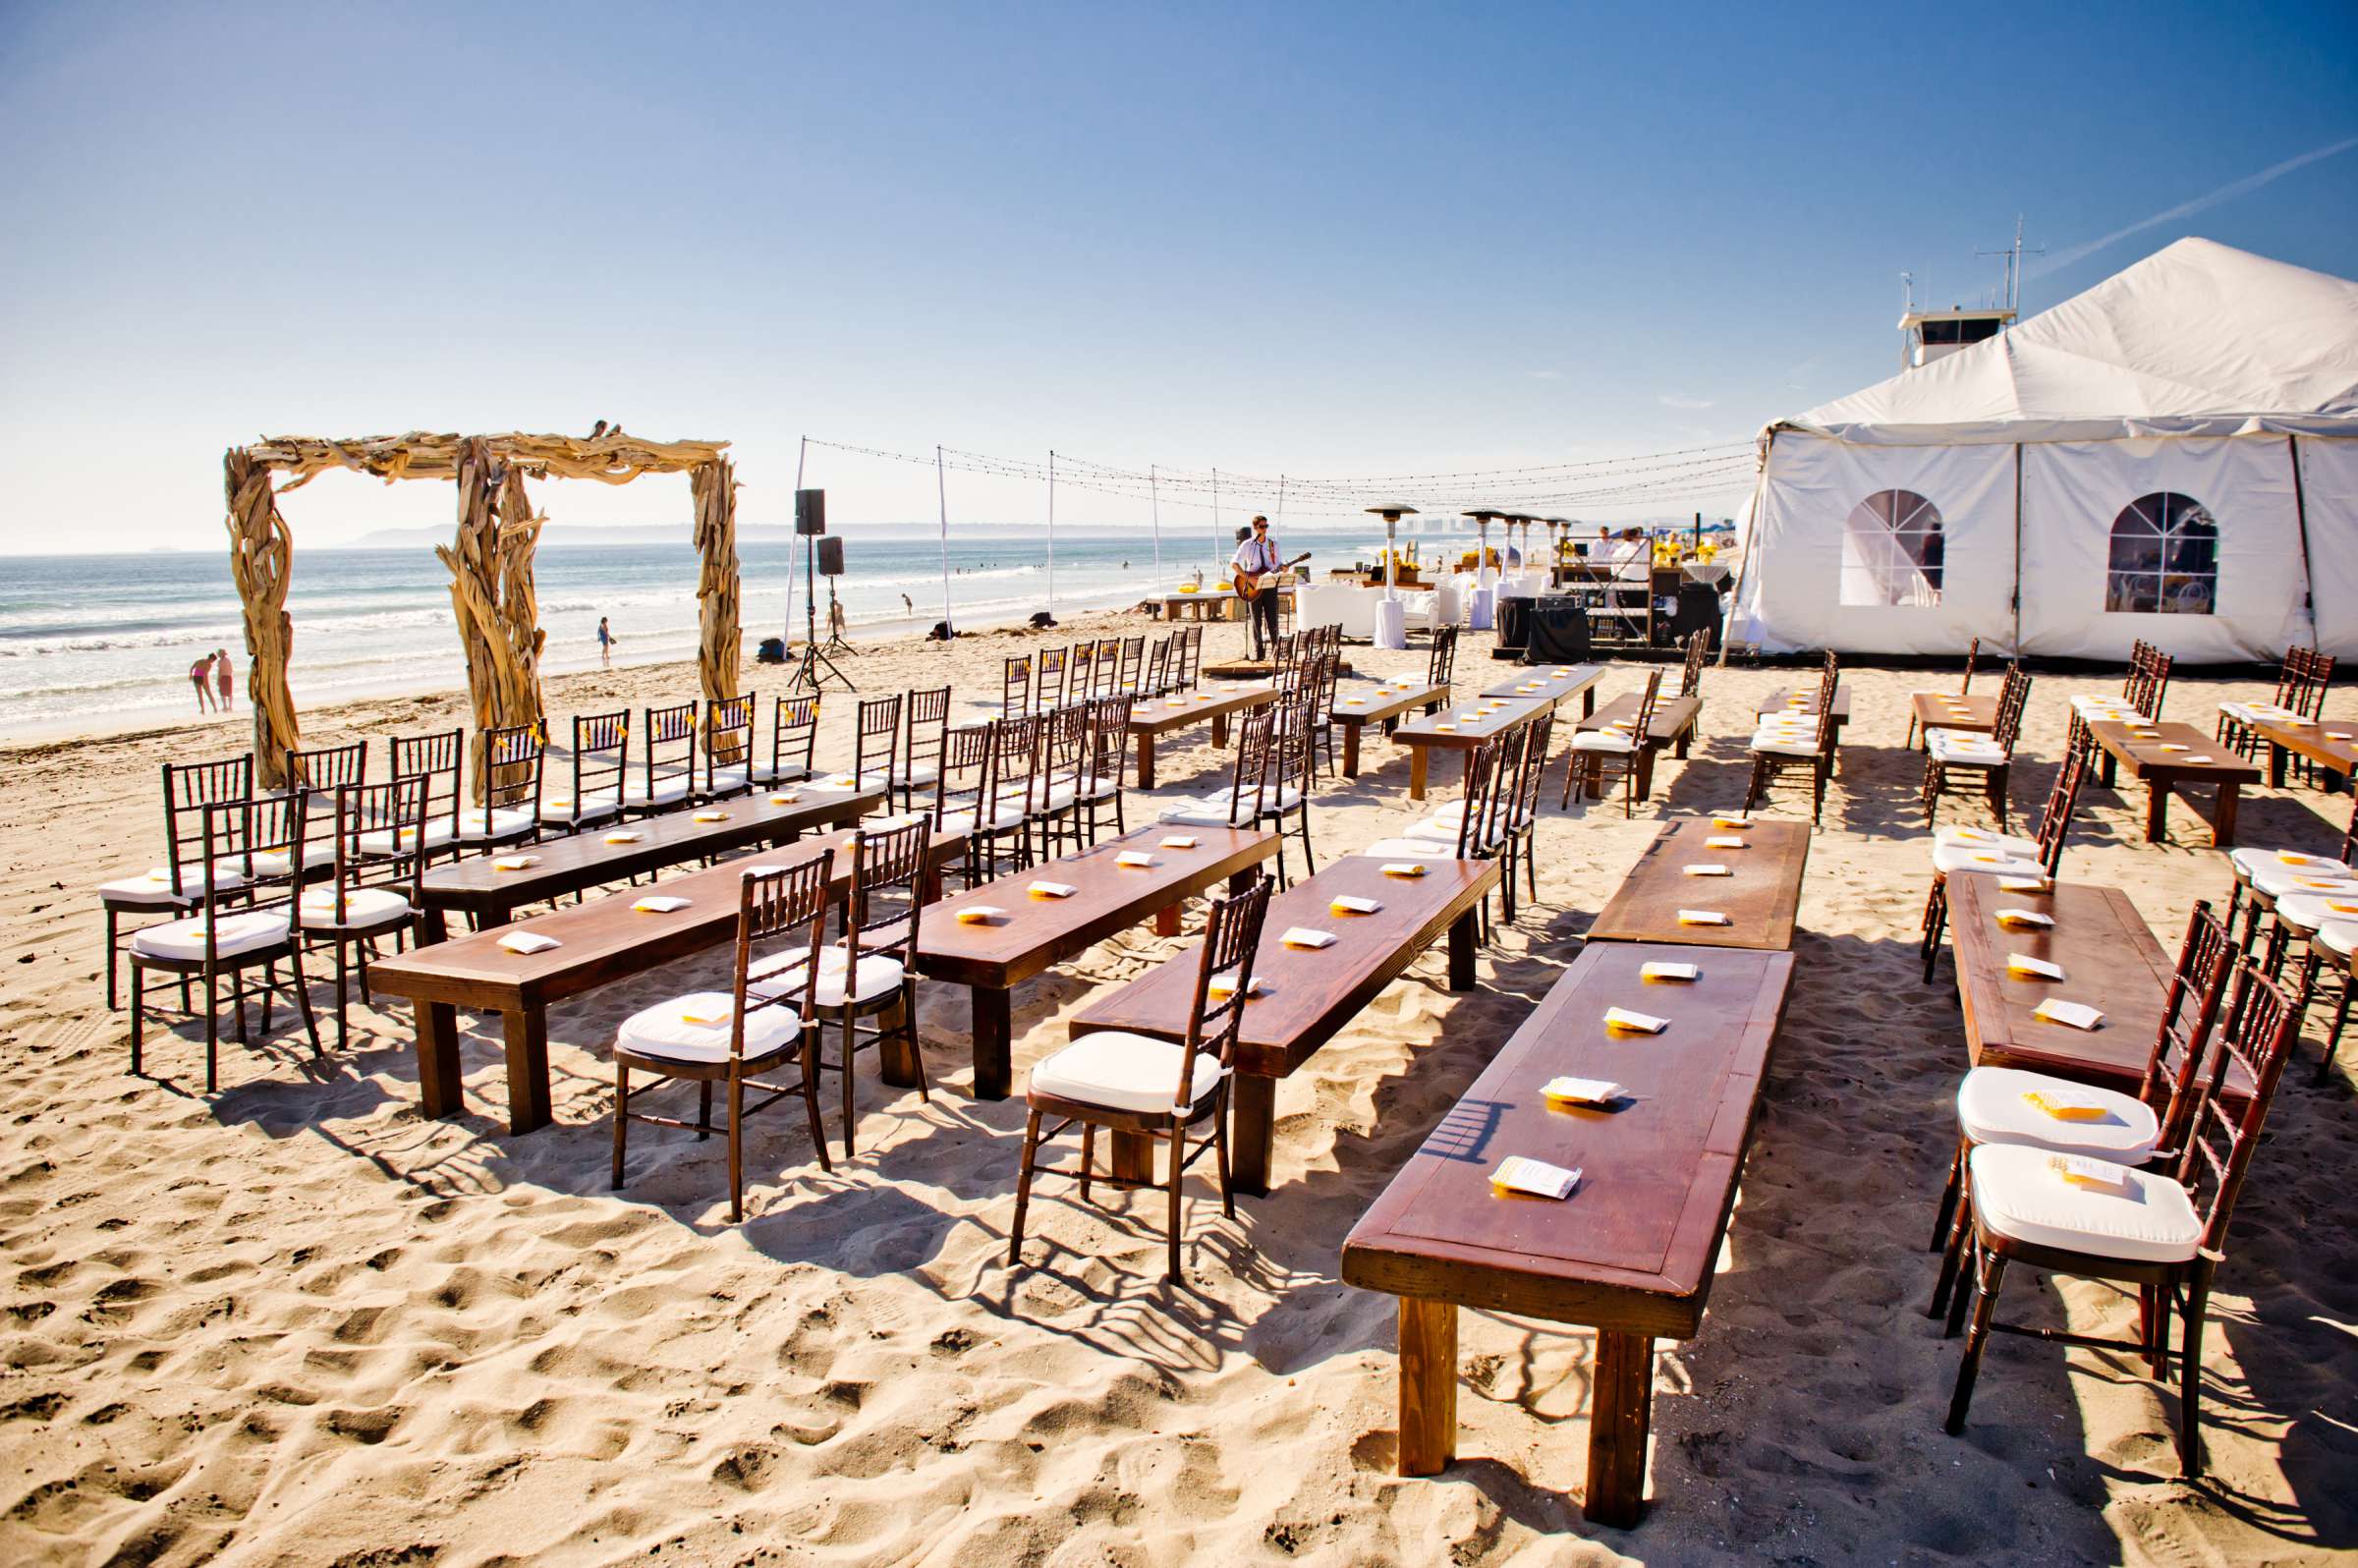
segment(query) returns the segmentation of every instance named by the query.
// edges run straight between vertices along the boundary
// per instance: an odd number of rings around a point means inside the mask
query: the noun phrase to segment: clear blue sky
[[[32,5],[1,6],[0,550],[217,543],[220,450],[258,433],[629,427],[735,441],[748,522],[786,517],[799,434],[862,443],[1331,476],[1468,469],[1647,452],[1734,437],[1891,371],[1901,269],[1939,302],[1986,293],[2015,214],[2057,255],[2358,133],[2358,10],[2350,6],[1915,7],[936,6],[556,7]],[[2033,275],[2024,306],[2047,307],[2188,232],[2346,276],[2358,275],[2358,148]],[[331,476],[288,499],[299,541],[447,519],[451,489]],[[844,522],[931,517],[932,475],[821,452],[811,473]],[[685,482],[654,478],[622,491],[551,482],[536,497],[562,523],[685,520]],[[952,517],[1021,520],[1040,509],[1035,487],[953,475]],[[1073,497],[1059,515],[1124,520],[1144,509]]]

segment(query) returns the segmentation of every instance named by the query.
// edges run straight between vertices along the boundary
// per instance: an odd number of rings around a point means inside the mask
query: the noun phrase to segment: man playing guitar
[[[1249,536],[1240,542],[1231,560],[1231,577],[1237,591],[1247,601],[1256,660],[1265,658],[1278,637],[1278,597],[1264,580],[1309,557],[1309,551],[1289,562],[1281,560],[1265,515],[1252,518]]]

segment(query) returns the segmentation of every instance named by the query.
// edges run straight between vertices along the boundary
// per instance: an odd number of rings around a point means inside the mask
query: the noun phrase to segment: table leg
[[[1226,884],[1228,893],[1232,896],[1241,896],[1250,890],[1258,878],[1265,873],[1262,864],[1244,868],[1232,872]]]
[[[1229,733],[1228,716],[1224,711],[1212,715],[1210,728],[1211,744],[1214,750],[1225,750],[1229,743]]]
[[[1582,691],[1582,717],[1585,719],[1594,716],[1596,701],[1595,687],[1591,686]]]
[[[997,1100],[1007,1098],[1011,1086],[1010,994],[1009,990],[976,984],[970,988],[973,1019],[974,1093],[978,1099]]]
[[[1154,1178],[1154,1148],[1159,1140],[1151,1135],[1116,1129],[1109,1132],[1111,1177],[1116,1183],[1137,1187],[1152,1187],[1156,1185]]]
[[[2107,788],[2116,788],[2117,757],[2108,750],[2102,751],[2101,775],[2101,783]]]
[[[1650,799],[1656,749],[1651,743],[1641,743],[1636,762],[1637,773],[1636,794],[1638,800],[1645,801]]]
[[[1476,961],[1478,945],[1478,923],[1476,910],[1470,910],[1450,924],[1447,934],[1447,957],[1448,988],[1455,993],[1473,989],[1476,983]]]
[[[878,1042],[879,1079],[886,1085],[898,1088],[916,1088],[921,1081],[917,1043],[910,1036],[887,1033]],[[900,997],[878,1019],[879,1028],[888,1032],[901,1029],[906,1021],[908,1002]]]
[[[2145,831],[2146,842],[2160,843],[2164,841],[2167,804],[2171,789],[2170,781],[2164,775],[2156,775],[2150,780]]]
[[[509,1135],[514,1136],[530,1133],[549,1124],[551,1118],[545,1010],[539,1007],[503,1013],[509,1110]]]
[[[1154,912],[1152,920],[1152,927],[1154,934],[1160,937],[1175,937],[1181,933],[1181,905],[1175,902]]]
[[[2213,835],[2215,847],[2223,850],[2233,848],[2235,841],[2240,786],[2238,781],[2229,781],[2219,783]]]
[[[428,904],[422,912],[421,945],[429,945],[439,943],[447,939],[448,931],[446,912],[440,906]]]
[[[1398,1352],[1400,1365],[1398,1471],[1403,1476],[1437,1475],[1453,1461],[1456,1432],[1456,1377],[1457,1305],[1404,1296],[1399,1301]]]
[[[425,1115],[436,1118],[452,1116],[462,1109],[461,1067],[454,1008],[452,1003],[420,1001],[415,1004],[418,1029],[419,1067],[421,1107]]]
[[[1151,791],[1155,787],[1154,770],[1154,736],[1143,732],[1137,735],[1137,787],[1143,791]]]
[[[1361,724],[1354,723],[1343,726],[1344,738],[1341,765],[1342,774],[1348,778],[1356,778],[1359,773]]]
[[[1427,794],[1428,764],[1427,749],[1421,746],[1411,747],[1409,798],[1414,801],[1423,801]]]
[[[1654,1348],[1651,1336],[1600,1329],[1593,1391],[1587,1489],[1583,1516],[1593,1522],[1619,1528],[1635,1527],[1642,1515],[1651,1410]]]
[[[2272,788],[2280,789],[2284,786],[2288,756],[2285,748],[2271,742],[2270,749],[2269,781]]]
[[[1274,1078],[1240,1073],[1231,1079],[1232,1114],[1231,1143],[1232,1184],[1237,1191],[1254,1196],[1267,1196],[1273,1160]]]

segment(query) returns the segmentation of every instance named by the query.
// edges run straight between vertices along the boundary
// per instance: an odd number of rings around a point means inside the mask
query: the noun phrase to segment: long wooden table
[[[2295,754],[2327,770],[2329,776],[2345,783],[2358,771],[2358,720],[2310,720],[2298,723],[2288,720],[2247,721],[2247,727],[2270,747],[2269,783],[2275,788],[2284,787],[2288,756]]]
[[[1785,949],[1791,945],[1812,834],[1808,823],[1756,817],[1744,828],[1718,827],[1708,816],[1670,820],[1647,848],[1586,933],[1587,942],[1670,943],[1727,948]],[[1727,925],[1681,924],[1679,909],[1717,911],[1730,917]],[[1730,868],[1726,876],[1688,875],[1684,866],[1714,863]],[[1739,837],[1746,841],[1743,849],[1708,847],[1711,837]]]
[[[1591,663],[1559,666],[1534,666],[1521,678],[1500,683],[1485,690],[1482,695],[1487,699],[1533,697],[1543,699],[1558,705],[1576,695],[1582,698],[1584,718],[1593,713],[1596,705],[1595,689],[1608,671],[1608,665]]]
[[[1435,1475],[1455,1459],[1456,1317],[1460,1306],[1595,1326],[1598,1331],[1584,1514],[1596,1523],[1633,1526],[1642,1514],[1656,1338],[1693,1338],[1703,1320],[1768,1058],[1791,981],[1792,954],[1609,943],[1585,950],[1355,1226],[1341,1252],[1345,1282],[1399,1297],[1399,1473]],[[1523,1155],[1585,1172],[1563,1202],[1496,1193],[1488,1178],[1504,1157]],[[1557,1074],[1614,1080],[1625,1093],[1605,1108],[1554,1108],[1541,1091]],[[1602,1022],[1609,1006],[1633,1007],[1670,1020],[1659,1036],[1612,1034]],[[1640,968],[1655,960],[1695,962],[1702,974],[1693,983],[1646,983]]]
[[[1245,1006],[1231,1091],[1233,1183],[1242,1191],[1265,1195],[1274,1153],[1275,1081],[1294,1073],[1446,931],[1449,989],[1462,992],[1475,984],[1477,906],[1500,876],[1498,861],[1426,860],[1422,878],[1386,877],[1375,857],[1340,858],[1271,900],[1253,971],[1267,989]],[[1069,1027],[1072,1036],[1118,1029],[1177,1042],[1185,1037],[1200,951],[1200,943],[1087,1008]],[[1278,938],[1294,925],[1328,931],[1337,939],[1320,950],[1288,948]],[[1329,901],[1342,894],[1372,897],[1383,906],[1371,916],[1335,915]],[[1116,1178],[1152,1173],[1123,1171],[1123,1142],[1116,1138]]]
[[[1702,700],[1699,695],[1658,698],[1637,758],[1636,795],[1641,800],[1649,799],[1656,758],[1660,751],[1668,747],[1676,758],[1685,759],[1699,727]],[[1643,693],[1628,693],[1577,722],[1577,731],[1600,731],[1618,722],[1634,725],[1643,702]],[[1601,768],[1598,753],[1586,754],[1587,773],[1585,792],[1592,799],[1600,795]]]
[[[1227,747],[1230,716],[1263,707],[1277,700],[1274,687],[1249,687],[1226,693],[1181,693],[1168,698],[1144,699],[1135,703],[1127,732],[1136,739],[1138,788],[1147,791],[1155,787],[1155,750],[1158,739],[1207,719],[1211,726],[1211,744],[1215,750]]]
[[[1448,684],[1420,683],[1402,684],[1380,683],[1372,691],[1364,693],[1337,693],[1332,712],[1333,721],[1343,732],[1341,770],[1345,777],[1358,777],[1363,732],[1370,725],[1387,725],[1412,712],[1435,713],[1450,701],[1451,690]]]
[[[2216,788],[2216,805],[2210,820],[2215,848],[2233,847],[2241,785],[2259,782],[2260,770],[2220,743],[2187,724],[2171,721],[2136,725],[2099,719],[2085,724],[2086,735],[2102,754],[2102,778],[2106,787],[2114,784],[2119,765],[2148,787],[2145,841],[2159,844],[2165,838],[2167,803],[2172,793],[2207,786]],[[2190,794],[2189,806],[2201,814]]]
[[[551,1120],[546,1013],[552,1003],[727,942],[736,935],[742,879],[751,867],[799,865],[831,848],[839,852],[831,885],[838,898],[849,896],[849,834],[828,834],[664,881],[660,893],[690,900],[686,909],[658,914],[632,909],[645,892],[632,888],[500,928],[426,945],[371,964],[371,988],[414,1000],[421,1105],[427,1116],[448,1117],[463,1108],[456,1012],[460,1008],[503,1017],[510,1134],[531,1133]],[[498,943],[519,930],[549,936],[561,945],[533,954],[515,954]],[[965,838],[941,834],[930,844],[931,865],[936,871],[965,852]]]
[[[975,1094],[983,1099],[1005,1099],[1011,1088],[1011,990],[1021,981],[1085,951],[1113,932],[1175,910],[1181,901],[1224,881],[1235,886],[1278,850],[1274,833],[1245,829],[1152,824],[960,894],[926,909],[917,954],[917,971],[926,978],[968,985],[972,996]],[[1063,899],[1033,898],[1026,889],[1040,880],[1072,884],[1077,891]],[[978,904],[1008,912],[985,923],[960,924],[957,911]],[[1151,855],[1154,866],[1141,869],[1119,868],[1115,858],[1126,850]],[[1199,842],[1194,849],[1162,849],[1162,838],[1193,835]],[[899,1084],[886,1061],[885,1082]]]
[[[563,838],[518,846],[430,868],[422,876],[424,941],[432,944],[445,938],[450,914],[465,914],[484,928],[508,923],[514,909],[698,861],[793,841],[808,832],[850,823],[890,804],[883,789],[823,793],[796,784],[781,791],[760,791],[697,809],[725,813],[719,821],[699,822],[690,810],[584,830]],[[528,857],[535,863],[514,872],[498,869],[496,861]],[[638,834],[636,841],[617,845],[606,840],[613,831]],[[773,795],[797,796],[790,804],[774,804]]]
[[[1955,695],[1934,692],[1913,693],[1910,738],[1911,747],[1920,744],[1920,738],[1934,728],[1969,734],[1993,734],[1996,727],[1997,697],[1990,695]]]
[[[1392,741],[1411,750],[1410,800],[1426,799],[1429,768],[1429,751],[1459,751],[1469,755],[1476,746],[1534,719],[1552,705],[1546,699],[1527,697],[1507,699],[1485,698],[1455,704],[1399,725],[1392,734]]]

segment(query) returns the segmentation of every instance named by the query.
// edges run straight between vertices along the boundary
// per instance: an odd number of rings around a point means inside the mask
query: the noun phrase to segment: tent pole
[[[1763,454],[1752,506],[1751,526],[1746,534],[1734,584],[1726,599],[1726,607],[1722,612],[1722,639],[1716,665],[1723,668],[1728,665],[1734,640],[1728,618],[1741,603],[1744,586],[1752,572],[1763,524],[1767,490],[1767,471],[1773,452],[1773,430]]]
[[[2305,503],[2305,493],[2296,435],[2288,432],[2286,438],[2304,575],[2304,597],[2311,623],[2311,643],[2313,646],[2322,646],[2322,636],[2318,627],[2315,605],[2314,580],[2311,571],[2311,552]]]
[[[950,567],[947,552],[946,486],[941,446],[937,444],[936,451],[937,482],[937,498],[939,505],[939,532],[942,576],[945,642],[955,637],[951,608]]]
[[[2022,642],[2022,534],[2023,513],[2023,472],[2024,458],[2023,445],[2018,442],[2015,446],[2014,549],[2014,584],[2012,599],[2013,623],[2013,639],[2012,657],[2018,661],[2024,656]]]

